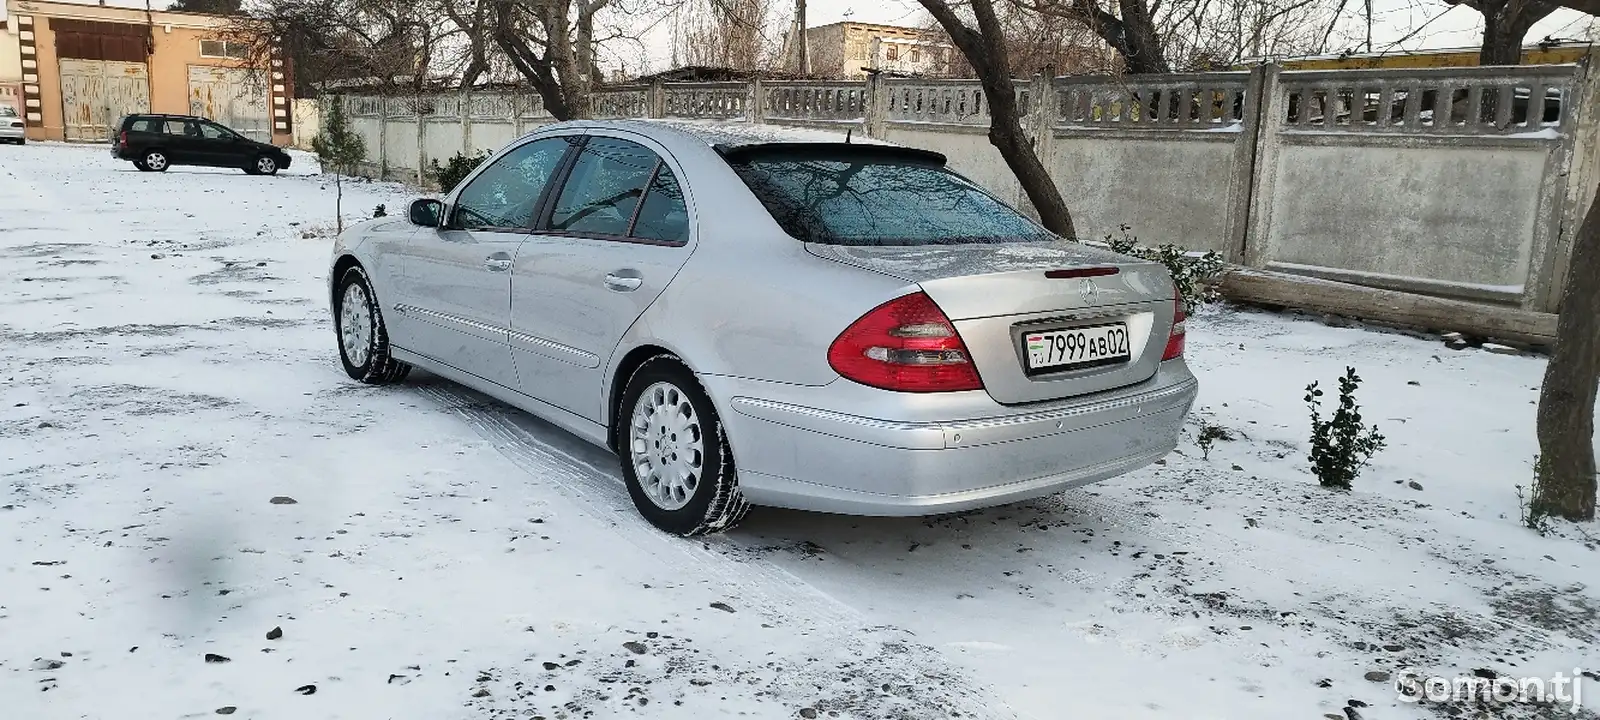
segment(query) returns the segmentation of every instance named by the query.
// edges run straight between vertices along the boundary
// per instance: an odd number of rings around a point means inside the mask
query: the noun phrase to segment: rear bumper
[[[744,394],[727,395],[724,423],[738,463],[740,488],[753,504],[860,515],[919,515],[943,513],[1015,502],[1114,477],[1154,462],[1176,446],[1181,425],[1198,391],[1198,383],[1181,360],[1162,363],[1156,375],[1144,383],[1060,402],[1017,407],[999,406],[979,392],[987,407],[972,414],[950,414],[965,420],[881,420]],[[719,383],[720,378],[706,378],[708,389],[741,392],[737,381]],[[815,388],[815,395],[828,395],[828,388]]]
[[[26,128],[22,127],[0,127],[0,139],[14,140],[25,137]]]

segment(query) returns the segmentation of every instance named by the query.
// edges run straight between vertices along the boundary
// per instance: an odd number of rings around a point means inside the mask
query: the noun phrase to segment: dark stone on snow
[[[271,498],[269,502],[275,505],[288,505],[297,504],[296,500],[290,497],[284,496],[276,496]]]
[[[306,684],[308,685],[301,686],[295,689],[295,692],[302,695],[311,695],[316,693],[317,689],[314,684]]]
[[[630,641],[623,643],[623,647],[633,653],[641,655],[647,653],[647,647],[642,643],[635,641]]]
[[[231,715],[238,709],[234,706],[225,706],[216,709],[214,714],[223,715]]]
[[[709,607],[731,613],[735,612],[734,608],[727,604],[722,602],[712,602]]]
[[[1370,682],[1381,683],[1388,682],[1392,677],[1390,673],[1386,671],[1375,670],[1365,673],[1364,678]]]
[[[204,656],[204,662],[209,663],[218,664],[231,662],[230,658],[218,654],[210,653],[206,653]]]
[[[281,627],[275,627],[266,633],[266,639],[271,640],[276,640],[281,638],[283,634]]]

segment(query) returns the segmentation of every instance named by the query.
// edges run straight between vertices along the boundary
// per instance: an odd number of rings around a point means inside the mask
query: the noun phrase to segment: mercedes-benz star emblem
[[[1082,297],[1086,305],[1093,305],[1098,292],[1096,285],[1091,279],[1084,279],[1082,284],[1081,291]]]

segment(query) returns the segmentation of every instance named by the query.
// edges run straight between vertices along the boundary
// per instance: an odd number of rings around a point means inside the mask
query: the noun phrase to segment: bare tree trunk
[[[1146,0],[1120,0],[1121,19],[1120,27],[1102,26],[1104,30],[1097,30],[1105,39],[1122,53],[1127,61],[1129,74],[1162,74],[1170,72],[1170,67],[1162,49],[1159,32],[1156,28]]]
[[[1522,58],[1522,44],[1531,27],[1561,7],[1561,3],[1556,0],[1445,0],[1449,5],[1464,4],[1477,10],[1484,16],[1484,28],[1478,63],[1483,66],[1500,65],[1520,65]]]
[[[1521,47],[1528,28],[1507,20],[1506,16],[1515,0],[1510,0],[1499,5],[1497,9],[1484,12],[1484,28],[1479,57],[1479,65],[1484,66],[1507,65],[1519,65],[1521,61]]]
[[[1579,521],[1594,520],[1597,488],[1593,441],[1595,404],[1600,371],[1600,195],[1591,205],[1575,239],[1557,321],[1557,338],[1544,378],[1537,415],[1537,431],[1540,447],[1540,469],[1531,512]]]
[[[1021,126],[1021,114],[1016,101],[1014,82],[1010,75],[1006,38],[991,0],[970,0],[969,6],[978,24],[978,29],[969,28],[946,0],[918,0],[942,26],[978,76],[990,111],[989,141],[1002,155],[1047,229],[1068,239],[1077,239],[1072,217],[1063,198]]]

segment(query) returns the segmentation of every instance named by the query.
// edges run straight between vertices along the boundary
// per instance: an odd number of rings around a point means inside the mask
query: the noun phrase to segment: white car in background
[[[25,144],[25,124],[15,108],[8,105],[0,105],[0,142],[10,142],[20,145]]]

